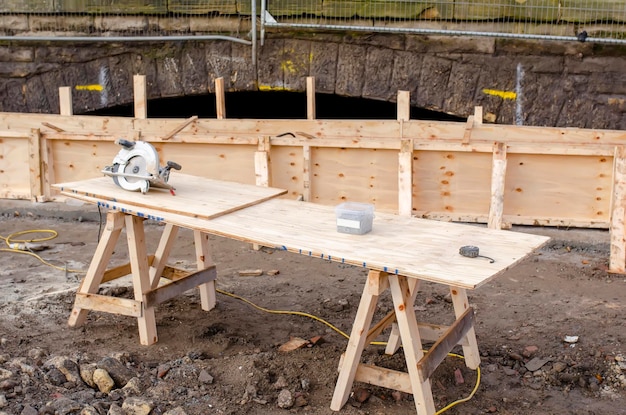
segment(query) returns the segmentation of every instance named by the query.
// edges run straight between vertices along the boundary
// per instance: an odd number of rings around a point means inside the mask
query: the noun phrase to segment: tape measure
[[[459,250],[459,254],[462,256],[470,258],[482,257],[490,260],[490,264],[495,262],[495,260],[489,257],[481,255],[480,254],[479,248],[476,246],[468,245],[466,246],[462,246]]]

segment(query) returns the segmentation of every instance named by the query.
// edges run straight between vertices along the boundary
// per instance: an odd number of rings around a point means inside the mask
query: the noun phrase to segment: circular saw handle
[[[116,140],[116,144],[120,145],[126,149],[129,150],[131,149],[135,146],[135,142],[131,141],[121,138],[120,138]]]
[[[181,170],[181,165],[175,162],[171,161],[167,161],[167,163],[166,163],[168,168],[176,170]]]

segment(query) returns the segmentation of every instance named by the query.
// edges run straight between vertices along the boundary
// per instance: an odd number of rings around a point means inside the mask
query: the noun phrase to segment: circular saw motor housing
[[[102,172],[106,175],[111,176],[116,184],[125,190],[134,191],[140,191],[144,194],[147,193],[150,187],[165,188],[173,192],[174,188],[167,183],[169,179],[170,169],[180,170],[181,166],[174,162],[168,161],[166,165],[162,167],[159,166],[159,156],[154,146],[147,142],[143,141],[131,141],[123,139],[118,139],[115,143],[123,147],[115,157],[111,166],[106,166]]]

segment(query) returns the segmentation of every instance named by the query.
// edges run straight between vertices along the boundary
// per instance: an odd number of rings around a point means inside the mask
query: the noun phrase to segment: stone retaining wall
[[[0,112],[59,113],[58,88],[65,85],[73,87],[73,109],[76,114],[97,109],[132,103],[133,98],[132,79],[133,74],[145,74],[148,80],[148,100],[213,92],[215,78],[224,77],[227,91],[285,90],[304,91],[307,75],[316,77],[316,92],[395,102],[398,90],[410,90],[412,105],[465,117],[472,114],[476,105],[484,106],[485,121],[507,124],[613,129],[626,129],[626,47],[577,42],[569,43],[406,35],[318,33],[269,33],[264,46],[259,48],[257,71],[253,70],[252,47],[226,41],[167,42],[157,43],[26,43],[12,42],[0,44]]]

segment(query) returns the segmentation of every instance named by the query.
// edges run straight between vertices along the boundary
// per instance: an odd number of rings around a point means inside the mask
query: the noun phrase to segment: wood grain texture
[[[69,191],[75,194],[97,198],[106,202],[117,202],[129,204],[135,207],[134,212],[143,211],[146,218],[159,218],[159,212],[166,212],[204,219],[212,219],[284,194],[286,190],[266,187],[261,187],[236,183],[204,179],[189,175],[172,173],[169,181],[176,189],[176,196],[171,195],[167,189],[150,189],[149,193],[132,192],[124,190],[117,186],[110,177],[104,177],[82,181],[57,184],[53,186],[62,191]]]
[[[435,221],[376,212],[372,231],[364,235],[350,235],[337,232],[334,207],[282,199],[271,199],[259,204],[210,220],[199,219],[189,212],[194,207],[188,203],[183,206],[188,212],[173,213],[181,206],[149,207],[137,206],[120,201],[93,198],[93,182],[89,194],[75,189],[84,187],[79,183],[64,187],[64,194],[91,203],[99,203],[110,209],[127,211],[134,214],[147,215],[183,227],[310,256],[454,286],[471,289],[478,287],[516,263],[547,241],[547,237],[508,231],[487,229],[483,227]],[[462,245],[475,245],[480,247],[481,253],[495,259],[494,263],[478,258],[467,258],[459,255],[458,250]],[[205,185],[200,185],[195,193],[205,193]],[[173,197],[164,199],[172,203]]]

